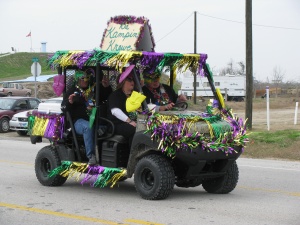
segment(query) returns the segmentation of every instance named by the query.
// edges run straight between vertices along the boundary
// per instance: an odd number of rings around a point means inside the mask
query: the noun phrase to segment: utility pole
[[[247,128],[252,131],[252,119],[253,99],[253,57],[252,48],[253,50],[252,43],[252,0],[245,0],[246,2],[245,6],[246,12],[246,42],[246,86],[247,84],[246,91],[246,97],[245,108],[246,106],[245,118],[247,118]]]
[[[197,13],[195,10],[194,15],[194,52],[196,55],[197,51]],[[197,101],[196,100],[197,96],[197,92],[196,88],[197,89],[196,85],[197,77],[195,73],[194,75],[194,103],[195,105]]]

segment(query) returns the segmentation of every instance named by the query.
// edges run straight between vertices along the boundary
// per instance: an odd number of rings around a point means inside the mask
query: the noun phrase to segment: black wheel
[[[175,178],[174,171],[169,160],[164,157],[160,155],[148,155],[141,159],[137,164],[135,170],[134,177],[134,181],[136,189],[142,198],[149,200],[155,200],[164,199],[168,197],[174,187]]]
[[[31,96],[31,93],[27,92],[29,93],[26,93],[26,96],[29,97]]]
[[[12,93],[10,92],[6,95],[8,96],[12,96]]]
[[[239,176],[239,171],[235,160],[234,162],[226,172],[227,173],[223,176],[211,179],[204,180],[202,184],[203,188],[208,192],[211,193],[226,194],[234,190],[237,184]]]
[[[0,120],[0,133],[4,133],[8,132],[10,127],[9,126],[9,119],[7,118],[3,118],[1,119]]]
[[[63,177],[59,175],[49,177],[49,172],[61,165],[61,162],[58,155],[57,151],[51,146],[44,146],[38,153],[35,160],[35,170],[36,176],[38,180],[42,185],[47,186],[60,186],[64,184],[67,179],[66,177]]]
[[[27,136],[27,131],[19,130],[17,132],[18,135],[23,136]]]

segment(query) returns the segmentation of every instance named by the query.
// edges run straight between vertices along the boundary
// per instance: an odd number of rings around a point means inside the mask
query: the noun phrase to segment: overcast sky
[[[169,52],[194,53],[194,11],[197,11],[197,52],[208,54],[208,62],[215,73],[225,67],[232,60],[238,68],[237,62],[245,61],[245,0],[153,0],[149,1],[139,0],[113,0],[109,1],[89,0],[0,0],[0,28],[1,32],[0,53],[11,52],[11,46],[20,52],[30,52],[31,44],[34,51],[38,53],[41,49],[41,42],[47,42],[47,52],[53,52],[59,50],[90,50],[100,45],[104,30],[110,17],[121,15],[143,16],[149,19],[156,44],[155,52]],[[252,0],[253,44],[253,71],[255,79],[262,81],[271,80],[274,67],[280,68],[284,73],[285,81],[300,81],[300,0]],[[26,37],[31,30],[32,37]]]

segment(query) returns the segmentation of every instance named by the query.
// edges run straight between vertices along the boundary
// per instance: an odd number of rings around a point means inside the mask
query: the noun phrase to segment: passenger
[[[130,65],[117,79],[118,83],[117,88],[109,97],[108,102],[108,118],[114,123],[115,127],[115,133],[123,136],[127,139],[129,144],[129,149],[131,146],[132,140],[136,130],[136,126],[137,112],[127,112],[126,108],[126,104],[127,98],[129,98],[134,90],[135,86],[135,82],[133,76],[133,71],[134,65]]]
[[[145,85],[142,87],[143,93],[147,98],[146,97],[147,104],[151,103],[156,105],[155,111],[157,112],[160,111],[171,110],[177,101],[178,102],[183,102],[187,101],[187,100],[186,96],[181,94],[181,95],[176,94],[174,90],[169,86],[165,84],[161,84],[160,81],[160,76],[162,76],[158,73],[152,73],[144,72],[143,76]]]
[[[94,95],[94,88],[95,84],[90,84],[90,78],[95,75],[93,69],[89,69],[85,71],[76,71],[75,76],[75,81],[78,83],[67,91],[65,99],[63,99],[62,106],[65,106],[67,111],[69,112],[74,124],[74,126],[76,133],[83,136],[86,151],[86,155],[89,160],[88,164],[95,164],[97,163],[95,155],[94,129],[90,127],[89,117],[92,112],[93,107],[95,102]],[[111,92],[111,88],[108,83],[105,81],[102,83],[103,87],[101,91],[107,95]]]

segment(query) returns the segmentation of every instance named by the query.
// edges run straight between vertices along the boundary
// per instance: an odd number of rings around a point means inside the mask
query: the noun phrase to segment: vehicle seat
[[[23,103],[18,106],[22,109],[27,109],[27,104]]]

